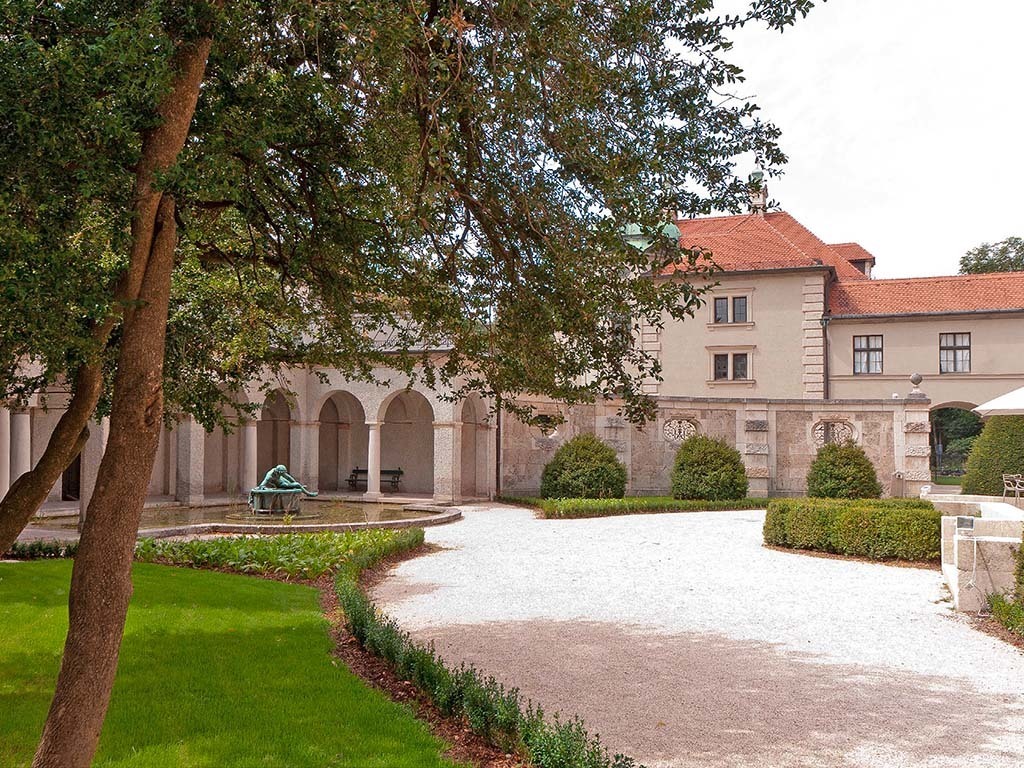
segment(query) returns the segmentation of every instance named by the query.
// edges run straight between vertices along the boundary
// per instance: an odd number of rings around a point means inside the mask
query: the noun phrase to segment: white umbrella
[[[973,411],[983,417],[995,415],[1024,415],[1024,386],[977,406]]]

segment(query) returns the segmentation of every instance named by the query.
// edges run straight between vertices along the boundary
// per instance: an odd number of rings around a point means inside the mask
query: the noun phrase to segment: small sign
[[[974,531],[975,518],[971,516],[957,516],[956,521],[956,529],[959,530]]]

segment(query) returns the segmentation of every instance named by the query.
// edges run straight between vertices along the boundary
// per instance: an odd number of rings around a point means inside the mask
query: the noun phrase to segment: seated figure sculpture
[[[249,497],[249,508],[255,514],[289,513],[297,510],[300,498],[304,494],[313,498],[319,493],[311,491],[289,474],[285,465],[277,465],[268,471],[259,486],[250,490]]]

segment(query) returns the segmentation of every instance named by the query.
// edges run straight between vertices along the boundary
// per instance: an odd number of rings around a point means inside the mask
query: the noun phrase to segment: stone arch
[[[486,496],[488,487],[487,468],[489,464],[489,449],[486,405],[478,395],[471,394],[462,402],[460,412],[461,432],[460,469],[461,487],[461,498],[472,498]]]
[[[324,490],[346,490],[348,477],[354,468],[367,469],[368,431],[364,409],[360,401],[350,392],[336,389],[324,397],[318,411],[318,465],[319,489]]]
[[[380,469],[402,469],[401,492],[432,495],[434,487],[434,408],[426,396],[416,390],[402,390],[387,397],[381,405]]]
[[[297,415],[293,413],[293,409],[284,391],[277,389],[268,394],[264,402],[257,426],[257,452],[258,474],[262,476],[270,467],[280,464],[288,464],[290,460],[291,444],[291,423]]]

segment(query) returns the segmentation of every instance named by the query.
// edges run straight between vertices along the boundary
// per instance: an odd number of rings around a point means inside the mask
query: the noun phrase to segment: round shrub
[[[963,478],[962,489],[965,494],[1001,495],[1003,491],[1002,474],[1024,473],[1024,416],[992,416],[986,421],[983,431],[976,439],[966,463],[966,472]]]
[[[721,440],[695,434],[683,442],[677,452],[672,477],[672,496],[678,499],[727,500],[744,498],[749,487],[740,453]]]
[[[592,434],[581,434],[568,441],[558,449],[543,470],[540,493],[543,498],[624,498],[627,475],[626,466],[617,459],[615,450]]]
[[[840,443],[831,443],[823,446],[812,463],[807,478],[807,492],[809,497],[838,498],[856,499],[861,498],[879,498],[882,490],[873,465],[862,448],[851,441]]]

